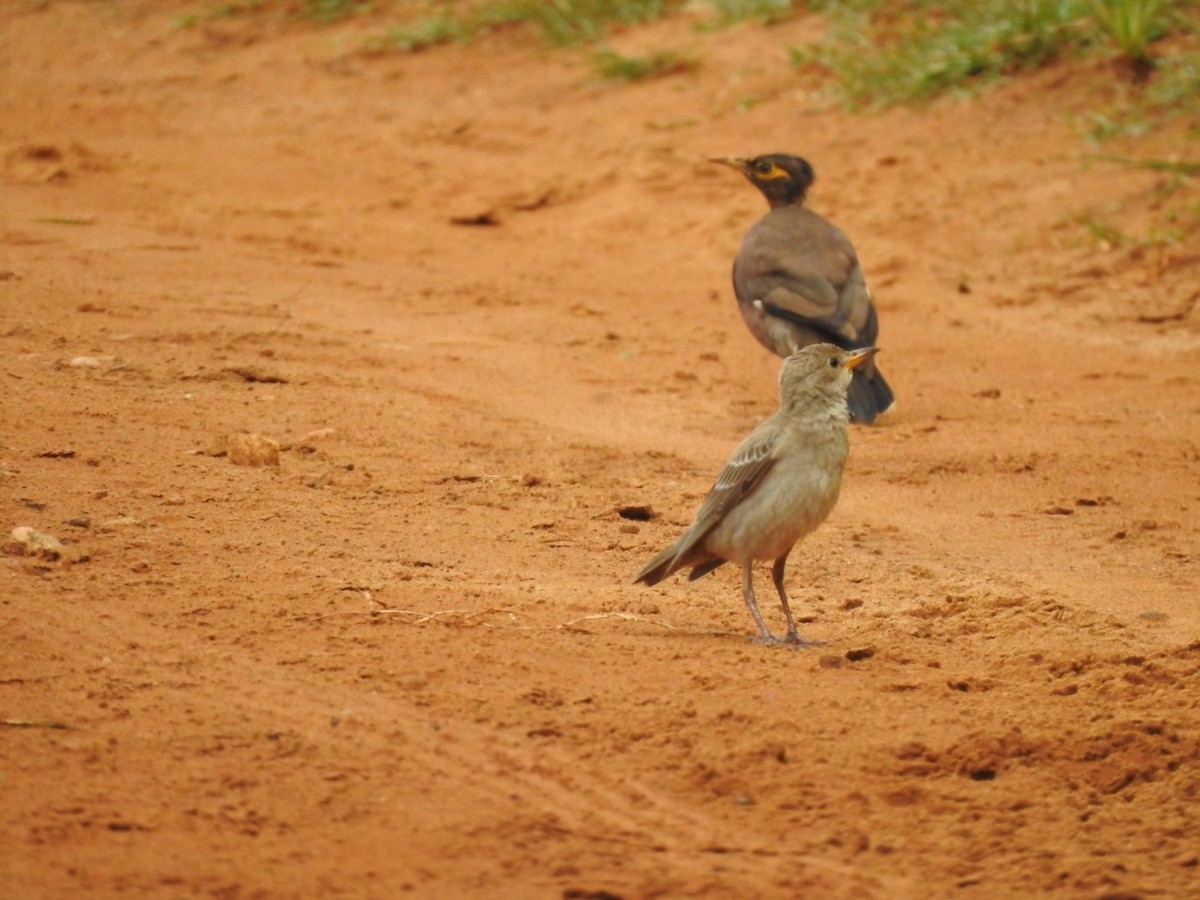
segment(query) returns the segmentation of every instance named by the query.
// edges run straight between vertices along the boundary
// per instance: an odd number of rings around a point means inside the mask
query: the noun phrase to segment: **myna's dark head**
[[[710,160],[738,170],[763,193],[772,208],[803,203],[806,192],[815,179],[813,169],[807,161],[799,157],[786,154],[768,154],[749,158],[723,157]]]

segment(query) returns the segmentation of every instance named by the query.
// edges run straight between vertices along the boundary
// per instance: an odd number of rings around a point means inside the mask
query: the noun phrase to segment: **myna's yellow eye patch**
[[[790,177],[788,172],[774,163],[764,161],[760,161],[755,164],[753,168],[755,176],[760,180],[774,180]]]

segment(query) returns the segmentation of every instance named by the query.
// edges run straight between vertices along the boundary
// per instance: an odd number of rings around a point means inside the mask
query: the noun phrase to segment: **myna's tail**
[[[888,384],[877,368],[870,372],[859,370],[855,371],[848,394],[848,404],[852,421],[871,425],[878,416],[892,405],[894,396]]]

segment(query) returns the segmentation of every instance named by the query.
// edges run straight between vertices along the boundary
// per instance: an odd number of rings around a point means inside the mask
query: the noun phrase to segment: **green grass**
[[[1093,159],[1127,166],[1133,168],[1139,168],[1186,177],[1193,177],[1200,174],[1200,163],[1157,159],[1136,159],[1127,157],[1108,155],[1095,155]]]
[[[1139,137],[1149,132],[1153,126],[1145,116],[1113,110],[1106,112],[1092,110],[1085,115],[1084,120],[1083,134],[1090,142],[1098,144],[1125,137]]]
[[[370,10],[377,5],[370,0],[300,0],[283,5],[284,15],[291,18],[326,23],[336,22],[358,12]],[[175,18],[175,26],[183,28],[190,27],[201,21],[264,13],[273,6],[266,0],[228,0],[210,6],[202,12],[186,13]]]
[[[825,39],[788,51],[793,64],[835,87],[850,109],[923,102],[949,93],[970,92],[1002,78],[1070,56],[1105,54],[1121,61],[1140,89],[1137,107],[1097,110],[1089,135],[1097,140],[1143,131],[1145,121],[1165,110],[1192,110],[1200,130],[1200,66],[1196,53],[1155,53],[1154,42],[1172,35],[1200,32],[1199,0],[784,0],[228,0],[176,21],[183,26],[205,18],[271,14],[295,20],[333,22],[358,13],[371,13],[376,21],[395,13],[405,15],[370,38],[365,49],[376,52],[414,52],[450,42],[467,42],[497,31],[524,31],[550,46],[571,47],[601,45],[612,32],[689,10],[705,30],[748,20],[770,24],[803,14],[821,14],[828,24]],[[602,78],[629,81],[693,69],[700,60],[666,49],[631,58],[602,47],[592,55],[592,64]]]
[[[1154,248],[1193,242],[1200,229],[1200,202],[1196,200],[1195,179],[1200,173],[1200,162],[1149,157],[1143,158],[1097,154],[1089,157],[1098,163],[1118,167],[1151,171],[1161,176],[1151,187],[1150,207],[1156,211],[1153,222],[1143,237],[1133,234],[1112,223],[1113,216],[1120,216],[1120,207],[1093,208],[1075,220],[1095,243],[1107,244],[1113,247],[1138,248]]]
[[[956,91],[969,90],[1023,70],[1041,67],[1055,60],[1097,51],[1112,53],[1131,64],[1134,76],[1144,81],[1155,64],[1150,45],[1170,33],[1196,31],[1195,0],[1177,0],[1173,5],[1161,0],[951,0],[940,4],[923,0],[865,0],[852,4],[831,4],[826,11],[831,24],[826,40],[790,51],[794,65],[833,75],[848,106],[855,108],[918,102]]]
[[[902,9],[880,3],[867,11],[831,10],[831,32],[824,42],[791,51],[795,65],[814,67],[834,75],[849,107],[881,106],[924,100],[952,91],[976,86],[1078,51],[1092,41],[1087,27],[1089,0],[957,0],[937,5],[911,0]]]
[[[1195,128],[1200,129],[1200,65],[1200,53],[1177,53],[1160,59],[1156,64],[1154,78],[1145,86],[1144,100],[1151,108],[1161,110],[1175,108],[1190,109],[1196,122]]]
[[[1187,231],[1182,228],[1151,226],[1144,236],[1133,234],[1093,213],[1080,218],[1079,223],[1094,243],[1116,248],[1133,248],[1150,249],[1180,245],[1186,238]],[[1184,211],[1178,211],[1179,215],[1167,217],[1170,222],[1182,217]],[[1192,215],[1194,219],[1194,209]]]
[[[371,9],[373,5],[369,0],[303,0],[300,5],[299,16],[321,22],[331,22],[340,20],[357,12]]]
[[[255,14],[276,14],[288,18],[326,23],[338,21],[356,13],[370,11],[385,13],[418,6],[424,13],[388,27],[369,43],[372,50],[394,49],[412,53],[439,44],[470,40],[495,30],[520,27],[528,29],[552,46],[577,46],[600,42],[615,28],[631,26],[672,15],[684,7],[687,0],[481,0],[459,3],[432,0],[416,3],[399,0],[300,0],[293,2],[274,0],[228,0],[208,6],[204,11],[177,16],[176,24],[183,28],[205,20]],[[767,0],[755,0],[760,5]]]
[[[457,17],[447,14],[438,14],[420,18],[410,25],[402,26],[393,25],[388,27],[379,35],[368,41],[367,49],[371,51],[397,50],[405,53],[416,52],[435,46],[469,39],[477,33]]]
[[[1135,64],[1145,64],[1150,61],[1149,45],[1166,34],[1167,26],[1162,16],[1163,8],[1162,0],[1092,0],[1093,15],[1112,43],[1124,58]]]
[[[769,25],[784,21],[803,9],[816,5],[812,3],[795,2],[797,0],[711,0],[707,5],[711,6],[715,14],[714,27],[721,27],[747,20],[755,20]]]
[[[656,51],[644,56],[626,56],[607,48],[593,53],[593,64],[598,74],[604,79],[623,81],[634,81],[674,74],[693,70],[700,64],[696,57],[671,50]]]
[[[444,10],[420,17],[407,24],[390,26],[381,38],[372,42],[375,50],[391,48],[409,52],[442,43],[470,40],[489,32],[508,27],[522,27],[532,30],[544,42],[553,46],[578,46],[602,41],[612,28],[639,24],[673,14],[683,7],[684,0],[547,0],[485,0],[456,12]]]
[[[1105,221],[1095,214],[1087,214],[1080,220],[1080,224],[1095,243],[1116,246],[1122,246],[1132,242],[1132,238],[1117,227]]]
[[[455,13],[443,11],[420,17],[411,24],[391,27],[381,46],[390,41],[400,50],[419,49],[435,43],[470,39],[498,28],[521,26],[531,30],[551,46],[578,46],[601,42],[616,28],[627,27],[671,16],[689,6],[714,15],[707,28],[720,28],[746,19],[772,24],[835,0],[682,0],[482,0]],[[426,36],[432,32],[447,36],[441,41],[429,41]]]
[[[232,0],[228,2],[211,5],[203,11],[181,14],[173,19],[175,27],[184,28],[189,28],[202,21],[213,19],[227,18],[257,12],[263,7],[264,0]]]
[[[508,22],[523,22],[533,26],[547,43],[558,46],[571,46],[593,42],[602,39],[613,25],[629,26],[661,18],[678,10],[683,5],[677,0],[503,0],[485,5],[484,9]]]
[[[1186,134],[1190,139],[1200,139],[1200,53],[1176,52],[1161,57],[1154,63],[1151,74],[1142,74],[1149,80],[1137,81],[1138,69],[1133,69],[1137,90],[1117,92],[1117,97],[1102,108],[1093,109],[1084,122],[1083,132],[1090,141],[1099,144],[1118,138],[1140,136],[1167,122],[1183,120]]]

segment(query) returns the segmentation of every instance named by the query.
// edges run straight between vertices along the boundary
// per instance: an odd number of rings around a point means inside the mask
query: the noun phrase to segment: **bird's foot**
[[[809,640],[800,637],[797,632],[791,631],[783,639],[783,643],[798,648],[802,648],[823,646],[825,642],[813,639]]]
[[[779,637],[769,632],[763,632],[754,636],[750,639],[752,643],[767,646],[776,646],[785,643],[785,638]]]
[[[818,646],[822,646],[824,642],[816,640],[806,640],[802,638],[796,632],[792,631],[783,636],[779,636],[766,632],[760,633],[751,639],[753,643],[768,646],[789,646],[797,649]]]
[[[821,641],[811,641],[803,639],[795,632],[790,632],[783,636],[778,636],[766,631],[751,638],[752,643],[767,646],[790,646],[798,649],[800,648],[823,645]]]

